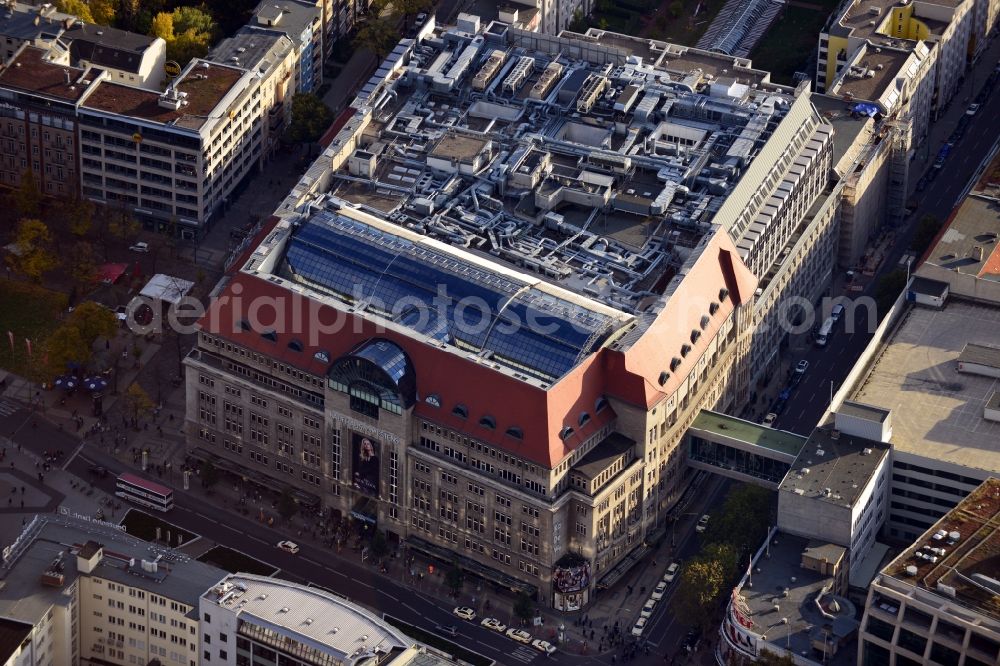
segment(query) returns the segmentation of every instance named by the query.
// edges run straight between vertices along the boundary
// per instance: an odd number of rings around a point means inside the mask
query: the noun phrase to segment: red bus
[[[116,487],[116,496],[142,506],[164,512],[171,510],[173,506],[173,491],[169,488],[154,482],[142,478],[130,473],[123,473],[117,478]]]

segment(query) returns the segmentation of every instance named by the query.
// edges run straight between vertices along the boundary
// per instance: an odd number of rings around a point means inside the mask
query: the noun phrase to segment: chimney
[[[71,75],[68,69],[67,70],[63,70],[66,85],[70,85],[71,83]]]

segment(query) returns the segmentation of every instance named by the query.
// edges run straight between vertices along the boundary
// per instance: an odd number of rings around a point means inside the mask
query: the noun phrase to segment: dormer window
[[[687,344],[683,344],[680,351],[682,357],[686,357],[691,350],[691,346]]]
[[[670,373],[664,371],[659,374],[658,383],[660,386],[664,386],[669,379]]]
[[[299,352],[303,352],[303,343],[297,339],[293,339],[287,344],[288,348],[294,351]]]
[[[435,407],[441,407],[441,401],[439,396],[435,394],[431,394],[425,398],[425,402],[429,405]]]
[[[457,404],[452,410],[452,414],[464,419],[468,417],[468,409],[465,405],[461,404]]]
[[[595,405],[595,412],[598,413],[600,412],[608,406],[608,402],[605,397],[601,396],[596,400]]]
[[[680,358],[675,357],[671,359],[670,366],[670,370],[673,371],[683,362]]]
[[[487,415],[482,417],[479,421],[479,425],[483,427],[492,430],[496,430],[496,425],[495,418],[489,415]]]
[[[724,302],[728,297],[730,292],[727,288],[721,288],[719,292],[719,300],[720,302]]]
[[[710,317],[707,315],[703,315],[699,323],[701,329],[704,330],[706,329],[710,322]]]
[[[721,305],[717,302],[712,301],[714,302],[710,303],[709,310],[709,314],[711,315],[715,315],[719,309]]]
[[[523,430],[519,427],[513,426],[506,429],[506,435],[507,435],[515,439],[522,440],[524,439]]]
[[[240,319],[239,324],[240,328],[244,331],[251,331],[252,329],[250,324],[248,320],[244,319]]]
[[[578,423],[581,426],[585,425],[591,419],[590,415],[586,412],[582,412],[579,417]]]
[[[692,330],[690,337],[691,343],[693,344],[697,342],[701,335],[701,332],[698,330]]]
[[[559,434],[560,438],[564,441],[574,434],[574,430],[572,427],[566,426],[561,430]]]
[[[272,342],[277,342],[277,333],[273,330],[269,330],[261,333],[261,337],[268,340]]]

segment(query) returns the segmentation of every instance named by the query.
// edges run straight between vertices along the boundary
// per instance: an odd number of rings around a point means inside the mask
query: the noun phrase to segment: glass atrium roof
[[[559,378],[598,347],[616,329],[614,318],[545,292],[524,282],[333,212],[323,210],[293,230],[281,268],[284,276],[336,297],[362,311],[372,312],[426,336],[484,356],[532,377],[549,381]]]

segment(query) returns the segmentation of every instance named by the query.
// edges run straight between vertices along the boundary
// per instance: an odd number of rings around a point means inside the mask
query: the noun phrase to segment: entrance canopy
[[[105,284],[115,284],[129,268],[129,264],[125,263],[107,263],[100,266],[97,270],[95,276],[95,280]]]
[[[142,296],[176,306],[191,290],[195,286],[193,282],[165,274],[155,274],[139,293]]]

